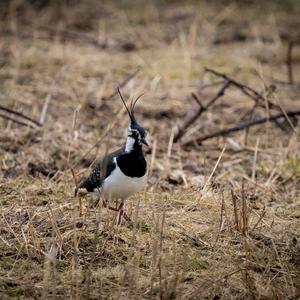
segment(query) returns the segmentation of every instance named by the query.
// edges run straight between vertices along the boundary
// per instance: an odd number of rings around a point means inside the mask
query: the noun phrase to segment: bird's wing
[[[113,159],[124,151],[124,147],[121,148],[107,155],[101,160],[97,161],[94,167],[88,177],[81,180],[75,190],[75,197],[77,194],[79,189],[85,189],[89,192],[93,192],[95,188],[100,188],[102,185],[103,181],[115,168],[116,167],[114,162]]]

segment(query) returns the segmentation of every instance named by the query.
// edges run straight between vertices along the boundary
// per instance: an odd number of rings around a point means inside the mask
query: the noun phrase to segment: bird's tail
[[[75,188],[74,192],[74,196],[77,197],[78,195],[78,193],[80,189],[86,189],[87,191],[87,184],[88,178],[82,178],[79,182]]]
[[[95,184],[90,176],[89,177],[81,179],[75,189],[74,193],[75,197],[77,196],[80,189],[84,189],[88,192],[93,192],[95,188],[99,187],[96,185]]]

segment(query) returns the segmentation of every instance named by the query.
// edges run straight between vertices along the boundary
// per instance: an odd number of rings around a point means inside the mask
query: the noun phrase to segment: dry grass
[[[22,1],[12,1],[1,22],[0,59],[1,104],[11,107],[39,120],[46,102],[45,123],[41,129],[26,128],[0,119],[0,164],[2,172],[0,183],[0,294],[2,299],[55,298],[104,299],[295,299],[299,297],[300,237],[299,233],[300,203],[300,161],[299,126],[284,132],[273,124],[265,124],[227,137],[206,141],[203,145],[184,148],[171,142],[178,125],[195,110],[190,92],[200,92],[201,83],[208,83],[216,79],[202,74],[203,66],[214,67],[231,75],[267,95],[271,84],[277,84],[276,93],[271,95],[273,101],[287,109],[299,106],[299,86],[280,83],[287,80],[285,66],[286,38],[297,34],[299,26],[299,6],[296,1],[266,3],[262,10],[255,1],[242,4],[226,1],[208,5],[204,2],[146,3],[121,1],[117,6],[109,1],[97,5],[92,1],[80,1],[73,7],[56,2],[40,11]],[[151,164],[148,188],[145,192],[128,199],[125,209],[132,214],[134,225],[115,226],[115,214],[102,208],[89,209],[90,197],[86,196],[83,218],[78,217],[77,200],[73,198],[74,182],[70,168],[74,169],[77,178],[82,176],[95,159],[106,152],[107,147],[119,148],[128,121],[118,97],[103,101],[125,77],[135,71],[139,65],[142,69],[122,90],[129,97],[146,92],[137,110],[138,119],[150,129],[152,146],[146,157]],[[222,99],[205,113],[185,137],[235,123],[254,104],[239,92],[230,88]],[[300,47],[294,50],[294,76],[300,81]],[[217,91],[218,87],[203,90],[199,97],[204,102]],[[266,115],[265,109],[257,109],[256,115]]]

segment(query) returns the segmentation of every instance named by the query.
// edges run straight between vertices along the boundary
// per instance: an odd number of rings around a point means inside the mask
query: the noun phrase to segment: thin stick
[[[236,196],[231,188],[232,203],[233,202],[234,213],[236,228],[239,232],[240,230],[240,224],[239,220],[238,213],[237,205]]]
[[[30,124],[23,122],[8,116],[0,113],[0,117],[11,121],[22,126],[27,126],[31,128],[34,128],[34,126]]]
[[[174,138],[174,141],[175,143],[179,141],[186,132],[189,127],[201,116],[203,112],[204,112],[221,97],[224,95],[225,91],[230,85],[230,84],[227,80],[222,87],[218,92],[218,93],[211,98],[205,106],[203,106],[195,94],[192,94],[192,97],[198,102],[199,106],[200,106],[198,111],[193,117],[186,121],[178,131]]]
[[[296,133],[297,133],[296,128],[295,130],[295,125],[296,125],[298,124],[294,122],[298,120],[295,120],[295,118],[290,119],[286,113],[285,109],[282,106],[279,100],[277,98],[277,101],[279,104],[281,111],[284,115],[287,122],[291,129]],[[280,128],[283,130],[285,130],[284,127],[285,126],[277,121],[276,122],[276,123],[279,127]]]
[[[202,135],[192,139],[190,139],[184,142],[183,145],[186,145],[194,143],[194,142],[201,143],[206,140],[217,137],[221,136],[225,136],[229,134],[230,133],[242,130],[246,128],[265,123],[269,121],[274,121],[280,118],[282,118],[286,115],[290,117],[300,115],[300,109],[296,109],[298,110],[293,110],[287,111],[284,113],[278,113],[274,115],[270,115],[269,117],[263,117],[252,120],[249,120],[241,122],[234,126],[215,131],[207,134]]]
[[[208,72],[213,74],[219,77],[221,77],[227,81],[231,84],[237,87],[246,95],[252,99],[256,102],[258,102],[261,106],[265,107],[265,102],[266,100],[270,108],[273,108],[280,109],[280,107],[272,102],[268,99],[267,99],[255,90],[252,88],[235,80],[231,78],[227,75],[223,73],[221,73],[213,69],[205,67],[205,72]]]
[[[106,96],[102,97],[102,100],[109,100],[111,99],[118,94],[118,89],[120,89],[122,88],[132,79],[140,72],[141,68],[142,67],[138,67],[132,74],[130,74],[119,84],[118,85],[116,89],[113,90],[115,91],[108,96]]]
[[[169,139],[167,151],[167,158],[169,159],[171,155],[172,149],[174,138],[174,127],[172,127],[171,132]]]
[[[258,225],[262,220],[266,213],[266,210],[265,206],[264,206],[262,214],[259,216],[259,218],[252,228],[249,233],[249,235],[253,233],[253,232],[257,227]]]
[[[184,173],[182,161],[181,148],[179,144],[178,146],[178,151],[179,159],[178,164],[179,162],[179,168],[181,172],[181,176],[183,181],[185,185],[186,188],[188,185],[188,184],[185,173]]]
[[[165,214],[166,214],[165,210],[165,206],[163,206],[163,211],[161,224],[160,233],[160,237],[159,252],[160,250],[158,264],[159,273],[159,277],[160,295],[160,299],[163,299],[164,291],[163,287],[162,286],[162,257],[163,239],[163,233],[165,221]]]
[[[255,181],[256,169],[257,156],[259,144],[260,139],[259,138],[258,136],[256,143],[254,154],[253,163],[252,169],[252,173],[251,177],[252,181]]]
[[[70,166],[70,169],[74,182],[76,189],[78,186],[78,181],[73,168]]]
[[[199,105],[200,109],[204,109],[204,107],[197,95],[194,93],[190,94],[192,95],[192,97],[198,105]]]
[[[245,236],[246,236],[248,232],[248,215],[247,202],[245,192],[244,182],[243,181],[242,188],[242,211],[243,229],[242,231]]]
[[[223,229],[224,223],[223,217],[223,213],[225,210],[225,206],[224,195],[222,191],[222,197],[221,210],[220,225],[219,229],[219,233],[221,233]]]
[[[52,95],[55,88],[57,84],[58,80],[61,75],[66,69],[69,66],[65,65],[56,73],[56,74],[51,84],[46,97],[43,107],[40,117],[40,123],[43,124],[45,123],[46,116],[49,104],[52,98]]]
[[[148,177],[151,177],[153,170],[155,159],[156,153],[157,143],[157,139],[155,139],[153,143],[151,157],[150,164],[149,168]]]
[[[214,245],[211,247],[214,249],[218,242],[221,232],[222,232],[224,223],[223,218],[223,212],[225,207],[224,198],[224,194],[222,191],[222,200],[221,205],[220,218],[219,231],[218,231],[216,239]]]
[[[14,115],[18,116],[24,119],[29,121],[38,126],[41,127],[42,125],[41,123],[27,116],[20,112],[14,110],[10,108],[5,107],[1,105],[0,106],[0,110],[2,110]],[[21,122],[22,123],[26,125],[26,126],[30,126],[25,123]],[[2,114],[3,119],[4,118]]]
[[[203,188],[203,191],[205,191],[208,185],[211,180],[211,179],[215,172],[219,164],[224,152],[226,148],[226,143],[223,148],[221,153],[220,154],[218,159],[210,175]]]

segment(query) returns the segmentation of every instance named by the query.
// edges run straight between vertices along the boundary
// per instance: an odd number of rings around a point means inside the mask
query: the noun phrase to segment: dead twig
[[[249,233],[249,235],[252,234],[259,224],[263,219],[266,213],[266,207],[264,206],[263,210],[257,221],[252,228]]]
[[[223,221],[224,215],[225,207],[224,194],[222,190],[222,196],[221,200],[222,200],[221,204],[220,219],[219,228],[215,242],[213,246],[212,247],[213,250],[217,244],[219,240],[220,235],[223,229],[224,223],[224,219]]]
[[[214,167],[212,171],[205,184],[203,188],[203,191],[205,191],[209,185],[213,176],[214,175],[217,168],[226,149],[226,144],[225,144],[222,150]]]
[[[237,231],[240,231],[240,223],[238,210],[237,205],[237,197],[231,188],[231,196],[233,204],[234,211],[234,215],[235,225]]]
[[[41,123],[27,116],[20,112],[14,110],[10,108],[5,107],[1,105],[0,106],[0,110],[4,111],[22,118],[33,123],[35,125],[41,127],[42,125]],[[3,118],[7,119],[19,124],[19,125],[28,126],[34,128],[32,125],[25,123],[22,121],[17,120],[8,116],[4,115],[1,114],[0,116]]]
[[[122,88],[132,79],[140,72],[141,68],[142,67],[138,67],[134,72],[130,74],[115,88],[113,93],[112,93],[108,96],[106,96],[102,97],[102,100],[109,100],[111,99],[118,94],[118,89],[120,89]]]
[[[205,72],[208,72],[213,74],[216,76],[221,77],[232,85],[233,85],[240,89],[244,94],[252,99],[261,106],[265,108],[265,101],[266,101],[269,107],[281,110],[279,106],[268,99],[267,99],[262,95],[258,92],[252,88],[229,77],[227,74],[221,73],[213,69],[205,67]]]
[[[42,110],[40,118],[40,123],[44,125],[45,121],[49,104],[52,98],[52,95],[55,88],[57,84],[58,80],[63,72],[65,71],[68,66],[66,65],[65,65],[57,72],[51,84],[46,97]]]
[[[211,98],[205,106],[203,106],[197,96],[193,93],[192,92],[192,97],[196,100],[199,105],[199,109],[198,111],[193,117],[186,121],[178,131],[174,138],[174,142],[178,142],[186,132],[189,127],[201,116],[203,112],[204,112],[212,105],[221,97],[224,95],[226,89],[230,86],[230,82],[229,81],[225,81],[224,85],[222,87],[218,92],[218,93]]]
[[[244,181],[243,183],[242,186],[242,211],[241,209],[242,217],[242,232],[244,236],[247,236],[248,232],[248,222],[249,218],[248,213],[247,201],[245,193]]]
[[[253,120],[249,120],[241,122],[234,126],[229,127],[209,133],[202,135],[192,139],[190,139],[184,142],[183,145],[186,145],[194,143],[194,142],[201,143],[206,140],[217,137],[221,136],[225,136],[229,134],[230,133],[242,130],[250,127],[268,122],[273,122],[281,118],[285,118],[285,115],[289,117],[292,117],[300,115],[300,109],[296,109],[298,110],[293,110],[287,111],[284,113],[282,112],[266,117],[257,118]]]
[[[70,170],[73,178],[76,189],[77,189],[78,185],[78,181],[73,168],[70,166]]]
[[[23,122],[8,116],[0,113],[0,117],[6,119],[22,126],[27,126],[31,128],[34,128],[34,126],[28,123]]]
[[[192,97],[198,105],[199,105],[200,109],[204,109],[204,107],[202,103],[198,97],[195,93],[190,94],[192,95]]]
[[[195,246],[201,248],[201,250],[208,249],[210,248],[210,246],[207,242],[203,241],[200,237],[194,237],[187,233],[183,231],[183,232],[180,233],[183,235],[190,240],[191,240],[191,241],[194,247]]]

